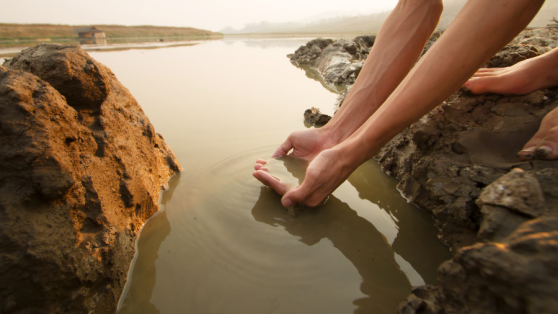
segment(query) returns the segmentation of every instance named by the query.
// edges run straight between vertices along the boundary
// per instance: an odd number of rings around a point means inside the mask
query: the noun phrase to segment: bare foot
[[[546,54],[522,61],[510,67],[502,68],[481,68],[475,74],[464,86],[471,90],[474,93],[478,94],[488,92],[503,94],[527,94],[536,90],[550,87],[558,85],[558,49],[554,49]]]
[[[558,86],[558,49],[554,49],[546,54],[520,62],[510,67],[502,68],[487,68],[479,69],[474,76],[464,85],[474,93],[478,94],[488,92],[503,94],[527,94],[536,90],[556,86]],[[558,159],[558,108],[552,111],[545,116],[538,131],[535,135],[524,147],[518,154],[519,159],[523,161],[530,160],[534,158],[547,160]]]
[[[558,159],[558,107],[557,107],[543,118],[539,129],[532,139],[524,146],[523,150],[518,153],[519,159],[523,161],[530,160],[534,158],[547,160]]]

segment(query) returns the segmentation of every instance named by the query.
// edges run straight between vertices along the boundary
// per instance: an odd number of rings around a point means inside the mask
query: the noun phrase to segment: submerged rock
[[[2,313],[114,313],[134,254],[134,243],[142,226],[159,208],[158,198],[169,177],[181,170],[176,158],[127,89],[118,81],[110,69],[99,63],[78,47],[42,44],[23,51],[0,67],[0,241],[2,266],[0,270],[0,301]]]

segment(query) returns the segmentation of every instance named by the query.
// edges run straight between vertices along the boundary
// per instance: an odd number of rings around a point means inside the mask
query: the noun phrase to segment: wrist
[[[367,156],[366,151],[361,145],[357,145],[356,141],[351,138],[332,148],[332,150],[335,150],[339,159],[339,161],[343,166],[345,168],[352,172],[368,159]]]
[[[320,128],[320,130],[327,140],[331,143],[330,147],[335,146],[343,142],[353,134],[356,129],[351,129],[347,123],[343,123],[334,117],[324,126]]]

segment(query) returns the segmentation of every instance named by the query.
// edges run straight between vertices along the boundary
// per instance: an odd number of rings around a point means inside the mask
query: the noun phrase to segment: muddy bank
[[[134,243],[144,222],[158,210],[158,197],[170,177],[181,170],[176,157],[153,127],[134,98],[110,69],[95,61],[79,47],[42,44],[23,51],[0,67],[0,239],[2,266],[0,270],[0,313],[114,313],[125,282],[130,262],[134,255]]]
[[[537,91],[523,96],[486,94],[474,95],[465,90],[460,90],[421,119],[392,139],[375,157],[384,171],[401,179],[398,188],[405,197],[432,215],[439,230],[439,239],[452,248],[454,258],[440,266],[438,276],[439,286],[419,286],[399,309],[400,313],[552,313],[558,311],[557,293],[558,277],[558,162],[537,160],[521,163],[515,155],[535,133],[544,115],[558,106],[558,88]],[[312,41],[288,57],[296,66],[307,65],[326,84],[341,84],[349,91],[370,47],[361,48],[360,55],[350,53],[345,47],[358,46],[360,38],[350,41],[332,42],[323,47],[326,40]],[[523,32],[489,61],[486,67],[504,67],[547,52],[558,45],[558,32],[554,29],[538,29]],[[425,52],[441,34],[436,32],[427,45]]]

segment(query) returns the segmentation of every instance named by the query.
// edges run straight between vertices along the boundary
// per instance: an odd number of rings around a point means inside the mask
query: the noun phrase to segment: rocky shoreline
[[[553,313],[558,312],[558,189],[558,161],[535,160],[528,162],[519,162],[515,154],[535,132],[545,114],[558,106],[558,87],[538,91],[522,96],[486,94],[474,95],[464,89],[458,91],[443,103],[391,140],[375,157],[384,171],[400,180],[398,188],[403,195],[415,204],[431,213],[439,230],[439,239],[451,248],[454,258],[439,266],[438,285],[416,287],[399,309],[399,313]],[[329,89],[350,90],[375,40],[375,36],[361,36],[351,40],[315,39],[288,56],[293,64],[306,70],[309,77],[314,77]],[[544,53],[558,46],[558,33],[556,29],[543,28],[523,32],[489,61],[486,67],[504,67]],[[425,47],[425,52],[442,33],[436,32]],[[344,98],[343,94],[336,105],[341,105]]]
[[[159,208],[158,199],[170,176],[182,170],[174,154],[154,128],[132,95],[117,79],[110,69],[94,60],[79,47],[42,44],[23,51],[0,67],[0,247],[0,282],[0,313],[114,313],[123,288],[135,249],[134,243],[142,226]]]

